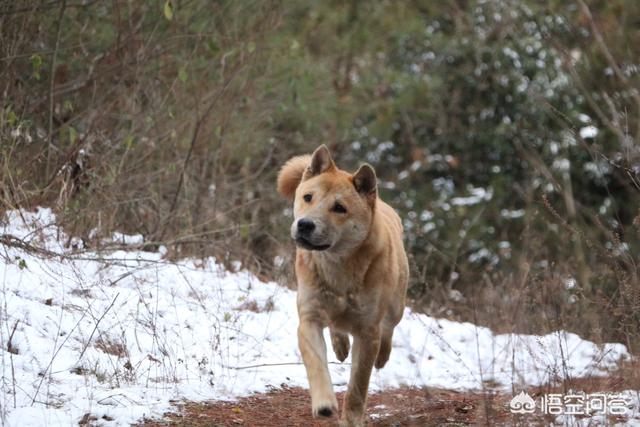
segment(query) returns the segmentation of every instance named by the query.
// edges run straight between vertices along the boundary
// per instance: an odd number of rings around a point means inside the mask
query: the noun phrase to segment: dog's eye
[[[310,202],[312,199],[312,194],[306,194],[303,196],[303,200],[306,202]]]
[[[332,210],[333,212],[340,213],[342,214],[347,213],[347,209],[340,203],[336,202],[333,207]]]

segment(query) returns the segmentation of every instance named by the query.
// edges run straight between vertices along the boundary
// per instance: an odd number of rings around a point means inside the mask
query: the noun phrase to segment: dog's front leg
[[[307,373],[312,401],[312,412],[314,417],[321,416],[329,417],[337,411],[337,401],[333,391],[327,363],[326,345],[322,332],[322,326],[315,320],[302,316],[298,330],[298,341],[299,347]]]
[[[364,425],[364,414],[370,377],[380,346],[380,332],[376,329],[354,335],[352,357],[353,363],[351,369],[350,379],[347,392],[345,398],[340,425],[343,427],[359,427]]]

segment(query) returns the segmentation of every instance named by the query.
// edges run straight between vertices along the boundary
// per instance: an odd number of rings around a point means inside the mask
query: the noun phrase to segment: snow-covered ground
[[[0,224],[0,235],[12,235],[33,245],[65,256],[43,256],[0,245],[0,334],[2,381],[1,416],[2,425],[23,426],[76,425],[86,413],[96,417],[102,425],[121,425],[139,420],[144,416],[160,416],[178,399],[203,400],[232,398],[283,384],[307,387],[306,378],[296,343],[295,293],[273,283],[262,283],[248,272],[227,273],[212,260],[165,261],[161,254],[131,250],[106,253],[72,253],[61,245],[68,239],[55,225],[55,218],[47,208],[34,213],[10,211]],[[623,344],[606,344],[600,347],[571,333],[559,332],[544,336],[507,334],[495,335],[487,328],[419,315],[408,310],[394,337],[394,348],[388,366],[372,375],[372,390],[403,385],[472,389],[481,389],[483,384],[497,384],[508,392],[562,377],[606,374],[622,360],[631,357]],[[337,389],[346,387],[350,360],[338,364],[329,346],[331,374]],[[138,244],[140,239],[117,236],[117,241]],[[634,411],[638,414],[637,396]]]

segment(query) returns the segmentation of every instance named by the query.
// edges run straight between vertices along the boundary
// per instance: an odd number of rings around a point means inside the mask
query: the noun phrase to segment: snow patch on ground
[[[227,273],[211,259],[168,262],[158,253],[119,250],[108,253],[70,252],[60,243],[67,240],[49,209],[40,209],[34,213],[9,211],[0,225],[0,232],[61,256],[37,256],[14,247],[0,246],[0,333],[2,384],[0,407],[3,424],[12,426],[75,425],[86,413],[96,417],[104,425],[128,424],[147,416],[161,416],[175,401],[225,399],[268,390],[268,386],[308,386],[296,341],[297,318],[294,293],[273,283],[263,283],[247,272]],[[392,356],[385,368],[372,374],[372,390],[403,385],[444,387],[451,389],[478,389],[489,382],[510,391],[512,386],[533,385],[568,376],[599,375],[615,368],[619,361],[630,357],[624,344],[596,345],[570,333],[560,331],[546,336],[494,334],[487,328],[417,314],[407,310],[394,336]],[[336,389],[346,388],[351,359],[341,364],[335,358],[329,344],[330,370]],[[118,237],[129,244],[140,244],[141,237]]]

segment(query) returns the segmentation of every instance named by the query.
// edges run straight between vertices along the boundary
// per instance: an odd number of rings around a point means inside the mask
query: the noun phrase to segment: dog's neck
[[[368,263],[362,257],[358,257],[356,253],[350,255],[320,252],[312,252],[308,254],[310,262],[309,264],[314,272],[317,281],[316,285],[323,290],[338,294],[345,294],[350,292],[356,288],[363,282],[365,274],[368,269]]]
[[[313,270],[318,281],[317,286],[338,294],[345,294],[357,289],[362,284],[367,273],[375,256],[376,251],[371,251],[372,239],[372,230],[375,225],[375,221],[370,228],[368,235],[362,243],[355,248],[348,251],[341,252],[325,251],[308,251],[305,255],[307,265]]]

